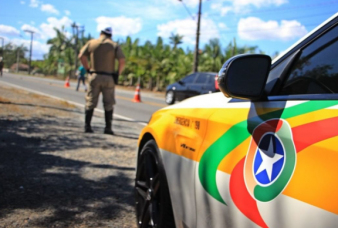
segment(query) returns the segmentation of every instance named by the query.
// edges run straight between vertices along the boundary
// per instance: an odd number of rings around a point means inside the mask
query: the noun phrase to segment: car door
[[[215,77],[216,75],[211,73],[207,73],[207,78],[206,82],[202,88],[202,94],[204,94],[211,93],[216,91],[215,84]]]
[[[201,73],[196,73],[196,78],[194,82],[190,87],[190,97],[198,95],[203,94],[203,93],[205,89],[205,85],[208,79],[207,74],[203,73],[199,72]]]
[[[223,105],[209,118],[206,136],[201,149],[199,164],[196,170],[196,198],[198,227],[335,227],[338,222],[338,148],[338,35],[337,18],[298,45],[272,66],[266,89],[269,96],[265,101],[253,102],[233,99]]]
[[[178,100],[182,100],[187,98],[191,96],[191,87],[196,79],[197,74],[195,73],[194,73],[185,77],[178,82],[179,86],[177,86],[176,91],[176,93],[175,91]]]

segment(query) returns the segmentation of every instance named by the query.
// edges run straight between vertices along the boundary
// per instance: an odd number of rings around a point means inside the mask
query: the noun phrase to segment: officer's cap
[[[112,33],[112,28],[110,27],[108,27],[102,30],[101,31],[106,34],[111,35]]]

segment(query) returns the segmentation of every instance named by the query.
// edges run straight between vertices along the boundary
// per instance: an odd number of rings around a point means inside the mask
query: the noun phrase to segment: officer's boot
[[[85,110],[85,133],[93,133],[93,131],[91,127],[91,120],[93,115],[93,111],[95,110],[91,109],[89,110]]]
[[[112,130],[112,118],[113,110],[109,111],[105,111],[105,121],[106,125],[104,130],[104,134],[107,134],[114,135],[114,132]]]

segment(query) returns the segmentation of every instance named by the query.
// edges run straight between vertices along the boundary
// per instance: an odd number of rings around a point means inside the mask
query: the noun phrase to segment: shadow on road
[[[83,112],[80,111],[80,110],[72,108],[71,109],[61,108],[53,106],[43,105],[38,105],[26,103],[18,103],[7,101],[1,101],[0,99],[0,104],[9,105],[17,105],[22,106],[35,107],[51,109],[62,111],[64,111],[74,113],[82,114]],[[121,122],[139,123],[147,124],[147,122],[146,121],[136,120],[127,120],[119,118],[114,118],[114,120]],[[95,116],[98,116],[98,114],[94,113]]]
[[[58,227],[83,224],[85,219],[88,226],[103,226],[103,221],[115,219],[131,210],[134,204],[133,193],[133,181],[132,176],[135,169],[132,165],[125,165],[121,162],[117,162],[113,165],[107,164],[107,160],[115,158],[109,154],[117,150],[122,157],[124,153],[129,153],[135,149],[136,142],[120,144],[117,140],[104,140],[101,135],[92,134],[88,135],[83,134],[79,124],[67,119],[53,118],[33,118],[26,120],[19,120],[14,117],[9,116],[5,119],[0,119],[0,219],[12,213],[17,209],[31,209],[40,212],[43,216],[31,221],[30,225],[45,227],[51,227],[50,223],[58,223]],[[137,139],[137,137],[122,135],[117,137],[125,137],[131,139]],[[96,155],[96,150],[101,150],[100,156],[90,158]],[[102,149],[107,153],[107,157],[102,156]],[[93,170],[84,174],[83,170]]]
[[[148,122],[139,120],[133,120],[135,121],[121,119],[119,118],[115,118],[113,119],[119,121],[124,122],[139,123],[148,124]]]
[[[70,109],[55,107],[56,106],[39,105],[32,104],[26,103],[18,103],[7,101],[0,101],[0,104],[9,105],[14,105],[25,106],[36,107],[52,109],[57,110],[70,112],[75,113],[73,112],[80,113],[82,113],[78,110],[73,109],[75,108]]]

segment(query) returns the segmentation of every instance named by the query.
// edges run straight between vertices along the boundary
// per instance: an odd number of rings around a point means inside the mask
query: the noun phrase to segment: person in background
[[[124,69],[125,61],[125,57],[119,45],[112,41],[112,30],[110,26],[101,31],[99,39],[93,39],[87,42],[82,48],[78,56],[82,64],[88,73],[88,91],[86,96],[85,117],[85,133],[92,133],[93,131],[91,127],[91,121],[95,107],[97,106],[99,95],[102,91],[103,99],[103,104],[105,112],[105,121],[106,125],[104,131],[105,134],[113,135],[114,133],[112,130],[113,108],[115,104],[115,84],[113,76],[116,75],[115,68],[115,60],[118,59],[118,74],[120,75]],[[90,57],[90,67],[88,63],[88,57]]]
[[[81,65],[76,72],[77,78],[78,76],[78,81],[76,89],[77,92],[78,90],[81,82],[81,80],[85,88],[85,92],[87,92],[87,88],[85,83],[85,79],[86,69],[82,66],[84,65]]]
[[[0,74],[2,78],[3,70],[3,65],[4,65],[3,61],[3,57],[0,57]]]

